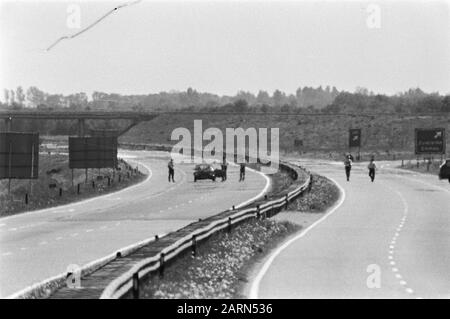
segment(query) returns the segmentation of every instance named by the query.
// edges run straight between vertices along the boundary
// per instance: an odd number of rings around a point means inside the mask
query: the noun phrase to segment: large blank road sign
[[[361,147],[361,129],[350,129],[349,132],[349,147]]]
[[[69,168],[73,169],[80,168],[113,168],[117,167],[117,137],[69,137]]]
[[[9,179],[38,179],[39,161],[39,133],[33,133],[2,132],[4,133],[0,133],[0,179],[8,178]]]
[[[445,129],[443,128],[437,128],[433,129],[415,129],[415,154],[445,154],[446,150],[445,149],[446,144]]]

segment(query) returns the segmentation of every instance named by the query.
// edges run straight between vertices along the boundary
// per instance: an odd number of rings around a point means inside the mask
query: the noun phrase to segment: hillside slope
[[[251,127],[258,128],[279,128],[280,134],[280,150],[287,152],[316,152],[324,154],[331,153],[340,153],[348,151],[348,128],[362,128],[362,152],[388,155],[396,153],[409,157],[414,157],[414,128],[445,128],[450,132],[450,116],[394,116],[381,115],[370,117],[363,117],[336,115],[307,116],[279,115],[226,115],[218,114],[201,116],[189,114],[176,115],[162,115],[152,121],[141,123],[119,138],[121,142],[150,143],[173,143],[177,141],[170,141],[171,132],[176,128],[183,127],[193,132],[193,124],[195,119],[202,119],[203,130],[212,127],[217,127],[224,133],[226,128],[234,128],[238,127],[247,128]],[[447,150],[449,150],[450,140],[447,138]]]

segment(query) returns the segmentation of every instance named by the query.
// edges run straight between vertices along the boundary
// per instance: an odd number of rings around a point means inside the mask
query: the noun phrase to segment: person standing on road
[[[240,166],[240,177],[239,182],[244,181],[245,179],[245,173],[246,165],[245,163],[241,163]]]
[[[170,159],[169,163],[168,164],[168,181],[171,182],[171,181],[174,182],[174,164],[173,159]]]
[[[370,177],[372,182],[374,182],[375,176],[376,166],[374,162],[374,161],[373,157],[370,161],[370,163],[368,165],[369,173],[369,177]]]
[[[344,162],[345,170],[347,181],[350,181],[350,176],[352,165],[352,161],[350,155],[347,155],[347,156]]]
[[[227,180],[227,163],[225,159],[221,165],[222,175],[222,181],[223,181]]]

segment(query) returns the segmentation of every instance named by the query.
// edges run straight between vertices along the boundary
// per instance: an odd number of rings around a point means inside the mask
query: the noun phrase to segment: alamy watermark
[[[367,28],[372,29],[380,29],[381,27],[381,9],[379,5],[377,4],[372,4],[374,3],[367,5],[366,11],[368,14],[366,21],[366,24]]]
[[[66,10],[67,14],[66,23],[67,28],[72,29],[80,29],[81,27],[81,9],[79,5],[77,4],[71,4],[67,6]]]
[[[81,288],[81,269],[78,265],[74,264],[72,264],[67,267],[66,274],[66,284],[68,288],[76,289]]]
[[[381,288],[381,269],[379,265],[375,264],[371,264],[367,266],[366,270],[369,274],[366,280],[366,282],[367,288],[372,289],[376,289]]]
[[[225,161],[239,164],[244,163],[258,163],[269,165],[271,169],[278,169],[279,163],[279,128],[271,128],[269,138],[269,129],[265,128],[226,128],[225,133],[218,128],[208,128],[204,131],[202,120],[194,120],[193,132],[186,128],[180,127],[173,130],[171,136],[171,141],[179,141],[172,149],[171,155],[176,163],[186,162],[199,164],[206,162],[221,162]]]

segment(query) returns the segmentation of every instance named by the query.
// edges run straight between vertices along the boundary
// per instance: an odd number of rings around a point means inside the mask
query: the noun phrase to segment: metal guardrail
[[[155,255],[141,261],[122,275],[113,280],[103,291],[100,298],[119,298],[132,291],[134,297],[139,297],[139,280],[153,271],[159,271],[162,275],[166,262],[177,257],[190,248],[195,256],[197,249],[197,244],[224,229],[231,231],[232,227],[250,218],[264,218],[273,216],[291,201],[301,194],[306,190],[311,188],[312,176],[308,171],[292,164],[280,162],[281,169],[287,171],[293,180],[297,180],[301,169],[307,172],[309,176],[306,182],[289,192],[285,191],[276,199],[253,202],[236,209],[226,211],[219,214],[226,214],[225,218],[216,219],[207,225],[197,229],[161,250]],[[27,288],[8,297],[9,298],[47,298],[63,286],[67,279],[68,274],[64,273]],[[158,241],[155,237],[136,244],[131,245],[101,259],[84,266],[80,269],[81,277],[87,276],[120,257],[129,255],[143,247]],[[165,151],[169,151],[171,146],[162,144],[157,145],[121,143],[122,147],[140,148]],[[165,234],[164,237],[171,235]]]
[[[273,200],[268,201],[262,204],[251,204],[248,206],[237,210],[233,214],[218,220],[212,222],[208,225],[192,232],[170,245],[161,250],[158,254],[144,259],[122,275],[112,281],[104,290],[100,298],[103,299],[117,299],[122,297],[131,292],[134,298],[139,298],[139,281],[150,273],[158,271],[163,274],[165,265],[168,261],[175,258],[190,249],[192,250],[192,254],[195,255],[197,250],[197,244],[216,233],[225,229],[230,232],[232,227],[248,219],[257,218],[267,218],[272,216],[279,212],[283,207],[287,207],[288,203],[303,193],[307,190],[311,190],[312,180],[312,176],[310,173],[308,178],[305,182],[283,196]],[[300,167],[288,163],[282,162],[280,167],[289,172],[294,180],[298,179]]]

